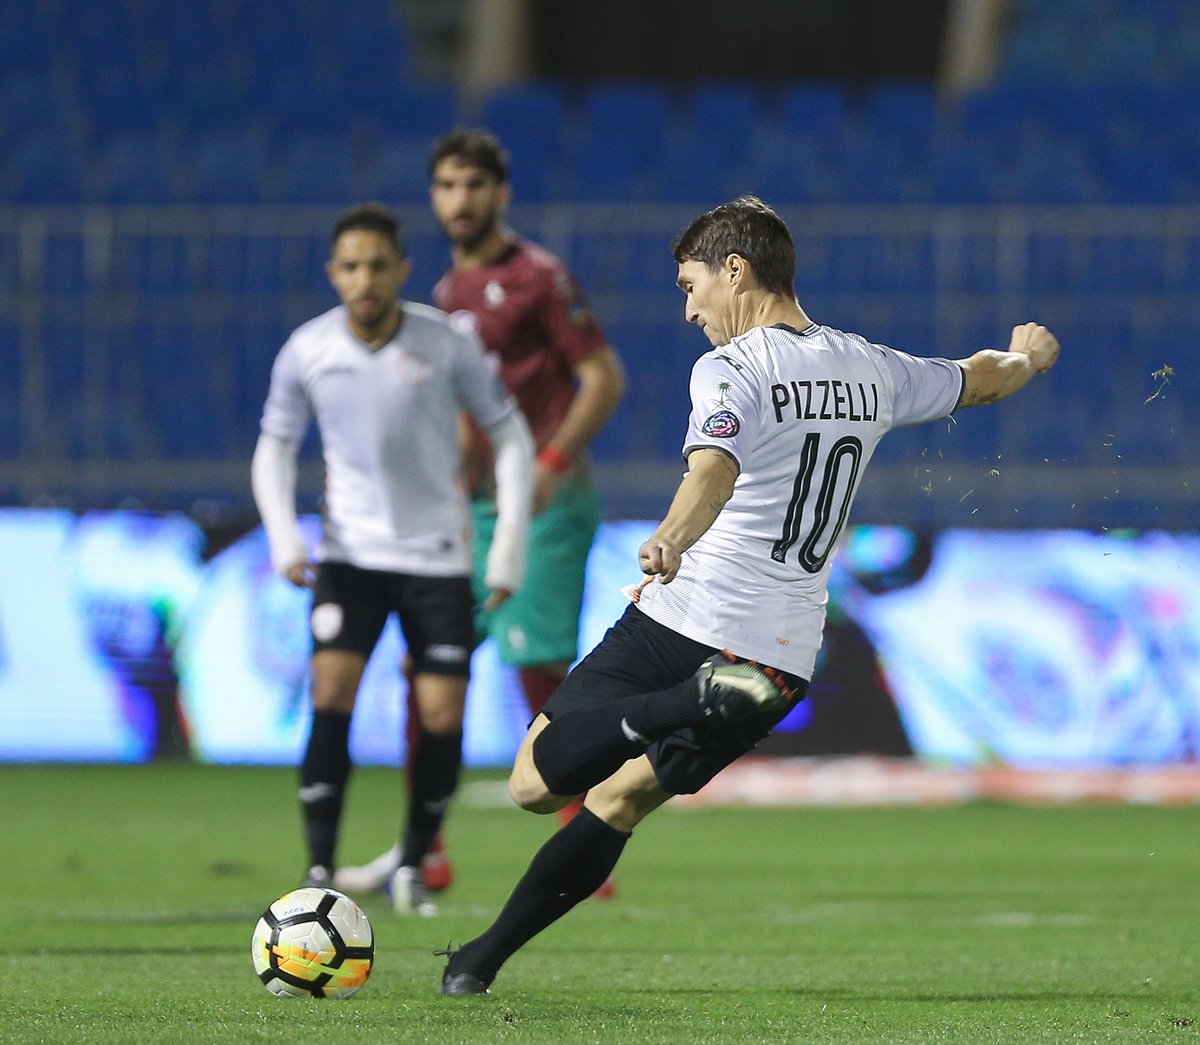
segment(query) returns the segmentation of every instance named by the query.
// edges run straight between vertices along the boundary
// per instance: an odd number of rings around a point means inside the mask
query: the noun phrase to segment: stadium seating
[[[165,5],[57,0],[5,17],[0,39],[0,199],[34,222],[0,230],[0,392],[10,395],[24,333],[14,302],[21,293],[40,295],[47,315],[35,339],[46,351],[52,409],[69,418],[52,450],[66,454],[244,455],[252,442],[270,360],[291,323],[326,301],[324,215],[354,200],[380,198],[427,219],[405,223],[415,271],[408,291],[425,299],[446,261],[445,245],[425,211],[430,140],[460,122],[492,127],[510,151],[515,202],[547,217],[550,245],[569,260],[632,372],[630,397],[596,448],[604,461],[677,454],[683,420],[653,390],[682,380],[704,342],[681,323],[667,244],[680,214],[752,190],[779,207],[797,232],[799,292],[834,323],[860,323],[884,343],[955,355],[1002,335],[1012,313],[1037,312],[1106,357],[1130,356],[1128,370],[1077,371],[1071,363],[1045,385],[1064,399],[1028,432],[975,415],[940,440],[955,453],[1034,452],[1056,423],[1063,453],[1094,461],[1106,451],[1096,433],[1114,418],[1136,419],[1148,373],[1200,337],[1190,301],[1200,283],[1200,239],[1160,225],[1107,230],[1061,219],[1075,207],[1193,208],[1200,199],[1200,8],[1173,0],[1105,0],[1102,19],[1085,0],[1018,3],[994,82],[955,99],[921,83],[695,83],[512,84],[475,99],[417,79],[405,24],[390,0],[280,5],[214,0]],[[144,236],[119,221],[108,240],[37,222],[60,206],[178,206],[318,209],[320,225],[260,232],[237,225]],[[1128,439],[1127,452],[1147,460],[1185,459],[1179,395],[1159,414],[1168,421]],[[134,376],[140,359],[149,377],[181,395],[180,417],[158,418]],[[96,358],[121,359],[107,384],[86,369],[77,345],[82,337],[100,339]],[[579,204],[638,205],[656,220],[607,222]],[[825,207],[871,208],[883,218],[853,228],[823,216]],[[15,454],[19,435],[10,411],[0,425],[0,452]],[[221,357],[228,381],[205,362],[213,345],[236,346]],[[988,222],[998,204],[1011,224]],[[1047,224],[1041,208],[1068,208]],[[1102,311],[1118,301],[1130,315]]]

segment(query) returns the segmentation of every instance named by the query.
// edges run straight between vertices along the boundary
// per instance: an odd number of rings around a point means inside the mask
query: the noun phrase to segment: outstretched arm
[[[658,575],[662,583],[669,583],[675,576],[680,566],[682,553],[692,546],[711,526],[732,494],[739,469],[733,457],[721,450],[702,448],[691,451],[688,457],[689,471],[681,483],[665,518],[639,550],[639,564],[643,572],[649,575]]]
[[[956,409],[996,402],[1017,392],[1036,374],[1044,372],[1053,366],[1059,354],[1059,342],[1045,327],[1031,322],[1014,327],[1008,351],[1004,352],[991,349],[982,350],[965,359],[957,361],[965,373],[964,387]]]

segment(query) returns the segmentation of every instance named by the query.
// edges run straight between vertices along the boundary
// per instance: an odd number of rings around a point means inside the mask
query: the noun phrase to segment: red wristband
[[[572,466],[571,459],[560,449],[548,444],[537,453],[537,461],[554,474],[561,475],[569,471]]]

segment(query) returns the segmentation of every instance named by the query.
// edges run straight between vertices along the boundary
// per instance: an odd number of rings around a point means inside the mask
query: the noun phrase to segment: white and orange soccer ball
[[[252,939],[252,956],[255,972],[268,991],[280,997],[348,999],[367,981],[374,960],[374,935],[366,915],[351,898],[332,889],[305,887],[287,893],[272,903],[257,922]]]

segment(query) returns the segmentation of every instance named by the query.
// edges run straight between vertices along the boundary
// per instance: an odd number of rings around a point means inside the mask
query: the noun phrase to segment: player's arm
[[[698,448],[688,455],[688,471],[681,483],[666,516],[639,551],[639,565],[644,573],[659,576],[662,583],[669,583],[678,572],[683,552],[692,546],[711,526],[732,494],[739,470],[736,460],[723,450],[712,448]]]
[[[260,434],[252,459],[251,470],[252,491],[268,540],[272,565],[276,571],[297,586],[311,586],[314,579],[313,567],[299,524],[295,508],[298,442],[265,433]]]
[[[987,349],[979,351],[968,358],[956,361],[964,372],[964,382],[957,409],[1000,401],[1018,391],[1035,375],[1046,371],[1054,365],[1059,353],[1059,342],[1045,327],[1034,323],[1027,323],[1014,327],[1008,352]]]
[[[489,591],[484,608],[494,609],[522,587],[526,569],[526,554],[533,485],[534,442],[523,415],[514,407],[504,419],[486,429],[493,448],[497,514],[495,529],[486,564],[484,583]]]
[[[619,358],[610,346],[605,345],[583,358],[574,367],[577,389],[560,426],[538,456],[535,478],[534,511],[539,513],[550,502],[561,479],[609,420],[624,394],[625,388],[625,372]]]

